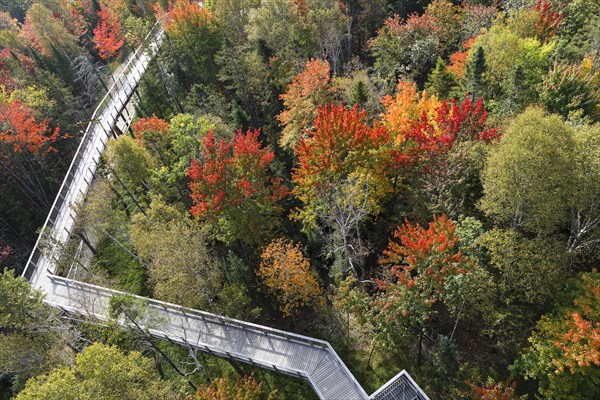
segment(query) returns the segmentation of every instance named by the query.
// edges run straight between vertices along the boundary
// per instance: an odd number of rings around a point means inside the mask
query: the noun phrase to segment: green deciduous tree
[[[60,320],[57,312],[42,303],[43,296],[41,292],[32,290],[27,281],[21,277],[15,277],[13,271],[6,269],[0,275],[0,378],[10,377],[17,386],[29,377],[46,371],[52,368],[69,362],[72,355],[66,344],[72,343],[72,336],[68,327]]]
[[[76,400],[95,399],[110,400],[114,399],[143,400],[150,399],[159,400],[178,399],[180,397],[171,386],[162,380],[154,368],[153,361],[137,352],[126,354],[114,346],[108,346],[96,343],[88,347],[81,353],[76,356],[75,364],[70,368],[58,368],[48,374],[33,378],[27,382],[25,389],[15,399],[22,400]]]
[[[511,122],[497,147],[492,150],[482,175],[484,192],[484,196],[481,201],[481,209],[498,222],[529,231],[543,233],[553,232],[565,226],[569,218],[569,213],[576,176],[572,155],[572,150],[575,145],[571,128],[564,124],[558,116],[548,116],[541,109],[531,108],[518,116]]]
[[[133,222],[130,228],[131,240],[141,257],[147,264],[148,279],[155,296],[159,299],[185,306],[195,308],[210,309],[214,300],[222,287],[224,279],[222,268],[210,254],[206,243],[207,237],[182,211],[166,204],[155,197],[146,215],[138,214],[133,218]]]

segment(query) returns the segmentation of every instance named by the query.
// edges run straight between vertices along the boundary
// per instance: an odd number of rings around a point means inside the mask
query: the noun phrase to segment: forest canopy
[[[297,381],[224,361],[150,336],[142,330],[118,328],[118,318],[136,318],[144,307],[128,297],[116,300],[120,314],[104,326],[63,315],[43,303],[43,296],[17,276],[22,270],[93,113],[124,64],[156,23],[164,28],[165,40],[136,88],[127,112],[134,120],[108,142],[89,192],[77,207],[76,228],[56,259],[59,275],[328,340],[369,394],[405,368],[431,399],[594,399],[600,397],[600,296],[600,5],[594,0],[451,1],[447,0],[203,0],[7,0],[0,3],[0,267],[7,268],[0,276],[0,399],[68,398],[293,399],[315,398],[310,388]]]

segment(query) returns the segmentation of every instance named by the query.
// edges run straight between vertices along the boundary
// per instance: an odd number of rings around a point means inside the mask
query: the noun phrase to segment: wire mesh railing
[[[141,44],[129,58],[125,66],[119,74],[113,78],[113,83],[94,111],[52,205],[22,274],[26,279],[31,280],[42,257],[42,242],[45,235],[49,234],[54,242],[63,243],[70,235],[74,225],[75,215],[69,204],[86,194],[94,175],[102,153],[108,140],[113,134],[113,127],[128,102],[139,82],[150,60],[155,54],[162,42],[164,33],[162,25],[163,19],[159,19],[146,36]],[[52,268],[52,261],[45,268]],[[58,226],[61,220],[63,226]]]

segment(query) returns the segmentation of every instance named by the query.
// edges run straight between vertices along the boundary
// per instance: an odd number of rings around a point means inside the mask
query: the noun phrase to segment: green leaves
[[[531,108],[515,118],[508,127],[498,146],[491,152],[482,175],[484,195],[479,206],[485,213],[499,223],[532,232],[543,233],[552,233],[564,227],[568,222],[569,214],[576,174],[572,160],[572,150],[575,146],[572,129],[564,124],[558,116],[548,116],[541,109]]]
[[[99,344],[93,344],[77,355],[75,365],[70,368],[58,368],[49,374],[33,378],[27,382],[25,389],[17,395],[16,400],[112,400],[116,399],[141,400],[167,400],[176,399],[180,397],[168,384],[161,380],[159,375],[154,369],[153,361],[137,352],[125,354],[116,347]]]

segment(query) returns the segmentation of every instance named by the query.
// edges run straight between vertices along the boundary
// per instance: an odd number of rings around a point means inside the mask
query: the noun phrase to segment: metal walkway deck
[[[319,397],[326,400],[352,400],[429,399],[404,370],[370,397],[366,393],[333,349],[327,342],[205,312],[186,308],[152,299],[143,299],[147,306],[147,314],[140,324],[154,336],[193,347],[211,354],[247,363],[308,380]],[[107,320],[110,297],[125,293],[61,277],[55,275],[57,262],[61,255],[59,250],[68,240],[73,231],[76,218],[76,205],[83,200],[92,182],[100,157],[106,146],[118,117],[127,104],[147,67],[162,42],[164,34],[161,25],[157,22],[142,44],[130,58],[125,68],[95,111],[67,173],[23,273],[33,287],[45,293],[45,302],[67,311],[103,320]]]

